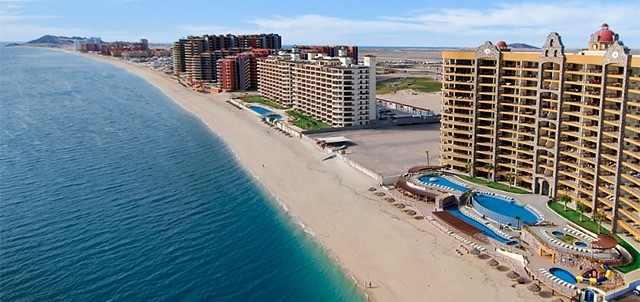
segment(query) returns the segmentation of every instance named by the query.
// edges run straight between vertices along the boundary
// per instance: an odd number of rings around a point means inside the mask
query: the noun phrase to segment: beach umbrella
[[[412,210],[406,210],[405,213],[411,216],[415,215],[418,213]]]
[[[510,271],[506,274],[508,278],[513,279],[515,279],[521,276],[516,272],[512,270]]]
[[[522,277],[518,277],[517,280],[517,281],[519,284],[523,284],[527,282],[527,279],[521,276]]]
[[[395,202],[395,199],[391,197],[385,199],[386,201],[391,203]]]
[[[372,192],[378,190],[374,187],[370,187],[368,190]]]
[[[474,248],[470,250],[470,252],[472,255],[476,255],[476,256],[480,254],[481,253],[480,250],[476,249],[478,248]]]
[[[527,287],[531,292],[536,293],[540,292],[541,291],[541,287],[538,285],[534,283],[532,284]]]
[[[494,259],[491,259],[487,262],[489,266],[493,267],[497,267],[499,264],[499,262]]]

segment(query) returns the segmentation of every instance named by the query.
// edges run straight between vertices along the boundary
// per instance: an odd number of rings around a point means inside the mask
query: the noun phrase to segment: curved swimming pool
[[[438,175],[424,175],[419,178],[419,182],[420,181],[428,185],[434,186],[439,187],[437,186],[445,187],[446,189],[459,191],[462,192],[469,190],[469,189],[465,187],[452,182],[446,178]]]
[[[502,243],[506,243],[509,239],[504,238],[494,232],[485,225],[465,215],[461,212],[457,206],[450,206],[445,209],[454,215],[468,223],[480,229],[483,233],[485,235],[496,240],[497,241]]]
[[[474,193],[471,199],[474,209],[487,217],[500,223],[514,226],[526,224],[535,224],[541,220],[535,213],[512,200],[482,193]],[[520,217],[519,221],[515,218]]]
[[[570,272],[566,270],[561,268],[554,267],[549,269],[549,272],[560,279],[570,284],[577,284],[577,280],[574,275]]]

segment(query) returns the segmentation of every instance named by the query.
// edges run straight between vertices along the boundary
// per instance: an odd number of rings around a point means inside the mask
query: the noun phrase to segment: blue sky
[[[589,35],[598,29],[606,21],[627,46],[633,49],[640,49],[640,0],[578,1],[440,1],[425,0],[385,1],[380,0],[358,1],[353,0],[331,1],[221,1],[217,0],[171,1],[150,0],[0,0],[0,41],[28,41],[46,34],[73,36],[97,36],[106,41],[123,40],[132,42],[146,37],[151,42],[171,42],[188,35],[273,32],[282,35],[284,44],[352,44],[364,46],[475,47],[487,41],[504,40],[508,43],[520,42],[540,46],[551,31],[560,33],[565,45],[570,48],[582,48],[587,46]]]

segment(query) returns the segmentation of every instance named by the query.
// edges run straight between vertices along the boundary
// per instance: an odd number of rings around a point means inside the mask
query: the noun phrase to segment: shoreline
[[[112,64],[139,76],[161,91],[175,103],[202,121],[216,135],[220,137],[242,166],[270,194],[289,216],[327,252],[327,256],[345,272],[345,276],[352,279],[364,294],[374,301],[399,301],[432,300],[453,300],[486,298],[496,300],[538,301],[523,287],[512,288],[503,273],[487,268],[483,262],[473,258],[456,256],[452,249],[459,244],[424,221],[408,221],[404,214],[396,212],[366,189],[377,185],[374,180],[337,160],[319,161],[325,153],[309,142],[285,137],[264,126],[255,116],[224,103],[230,94],[201,94],[181,86],[167,75],[140,65],[115,58],[78,53],[61,49],[54,49]],[[370,281],[374,288],[363,286]]]

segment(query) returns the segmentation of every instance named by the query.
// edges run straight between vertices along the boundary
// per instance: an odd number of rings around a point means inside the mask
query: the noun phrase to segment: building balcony
[[[628,211],[632,211],[638,213],[640,213],[640,199],[636,198],[628,197],[620,195],[619,200],[625,204],[621,204],[621,207],[625,208]]]

